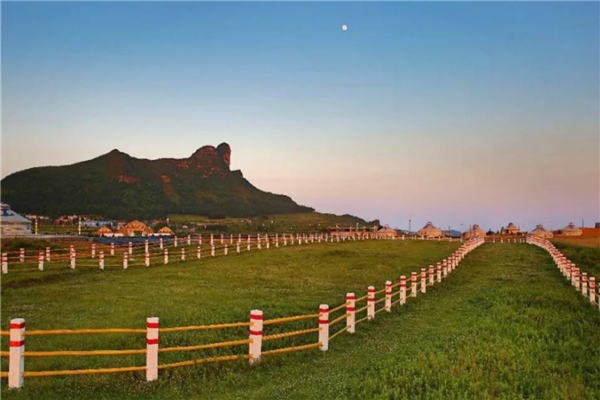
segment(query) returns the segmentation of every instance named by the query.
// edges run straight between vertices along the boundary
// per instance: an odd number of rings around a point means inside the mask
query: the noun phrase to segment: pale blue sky
[[[232,165],[261,189],[290,195],[297,201],[325,212],[350,213],[404,227],[411,216],[416,227],[430,220],[443,227],[475,223],[496,229],[512,221],[530,230],[538,222],[558,228],[572,222],[600,220],[599,57],[599,3],[205,3],[2,3],[2,176],[33,166],[67,164],[91,158],[117,148],[139,158],[187,157],[202,145],[228,142],[232,148]]]

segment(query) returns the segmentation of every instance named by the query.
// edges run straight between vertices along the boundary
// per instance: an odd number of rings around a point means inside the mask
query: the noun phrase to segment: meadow
[[[389,399],[414,398],[419,399],[526,398],[594,399],[600,397],[600,312],[566,283],[545,251],[526,244],[487,244],[471,253],[448,279],[389,314],[380,312],[374,321],[358,325],[355,335],[344,334],[332,341],[327,354],[315,349],[296,354],[265,357],[258,365],[249,366],[246,360],[162,371],[158,381],[146,384],[142,373],[95,376],[26,379],[23,390],[9,392],[3,379],[2,395],[9,399],[57,398],[209,399]],[[456,242],[418,241],[365,241],[290,247],[155,267],[105,270],[90,269],[18,272],[2,279],[2,329],[6,329],[11,317],[25,317],[29,329],[101,327],[143,327],[147,316],[160,316],[161,327],[247,320],[250,308],[263,309],[266,318],[315,312],[321,302],[333,307],[343,302],[346,291],[362,295],[369,284],[381,289],[386,279],[393,280],[448,256],[460,244]],[[26,350],[143,348],[143,337],[113,336],[29,337]],[[95,368],[105,366],[143,365],[143,356],[111,358],[55,359],[27,358],[27,369]],[[215,341],[216,332],[161,335],[161,346]],[[286,340],[285,346],[316,341],[316,337]],[[231,339],[248,337],[246,328],[227,333]],[[171,360],[186,359],[191,355],[171,355]],[[232,354],[243,354],[247,348],[232,350]],[[296,327],[308,327],[301,320]]]

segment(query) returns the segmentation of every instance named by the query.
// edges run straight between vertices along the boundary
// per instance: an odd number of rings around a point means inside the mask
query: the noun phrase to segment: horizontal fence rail
[[[8,386],[12,389],[23,387],[24,378],[39,377],[102,374],[145,371],[147,381],[158,380],[159,370],[219,362],[246,360],[251,364],[258,362],[262,357],[301,351],[318,348],[322,351],[328,351],[330,342],[345,333],[354,334],[358,324],[375,320],[377,314],[384,311],[391,312],[394,305],[405,305],[408,297],[413,298],[426,293],[427,288],[440,283],[454,271],[469,253],[485,242],[482,238],[467,240],[449,257],[426,269],[411,273],[409,287],[406,276],[401,276],[397,282],[386,281],[383,289],[377,290],[373,286],[369,286],[364,296],[357,298],[354,293],[347,293],[345,303],[332,308],[322,303],[316,313],[268,319],[264,319],[263,310],[251,310],[248,321],[218,324],[161,328],[158,317],[147,318],[145,328],[69,329],[41,330],[26,331],[26,321],[20,317],[10,321],[10,331],[0,331],[1,336],[10,336],[9,351],[1,351],[0,356],[9,358],[9,371],[0,373],[2,378],[8,378]],[[115,350],[97,350],[25,351],[25,336],[85,335],[89,334],[146,334],[146,348]],[[129,355],[146,355],[146,365],[109,368],[67,370],[29,371],[25,369],[25,359],[29,357],[103,357]],[[225,330],[247,328],[247,337],[211,343],[203,343],[186,346],[159,347],[159,335],[177,332]],[[159,353],[186,352],[211,349],[247,347],[247,352],[235,354],[201,358],[163,364],[159,364]],[[307,344],[263,350],[263,342],[271,342],[288,338],[315,335],[313,341]],[[312,328],[264,334],[264,329],[306,320],[314,324]]]

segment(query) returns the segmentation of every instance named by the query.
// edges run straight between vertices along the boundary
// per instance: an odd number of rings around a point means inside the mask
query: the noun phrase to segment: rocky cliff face
[[[290,197],[260,191],[244,178],[240,171],[230,171],[231,148],[226,142],[216,147],[204,146],[195,151],[189,158],[181,159],[168,158],[153,160],[135,158],[116,150],[91,160],[67,166],[33,168],[10,175],[2,181],[2,198],[18,211],[50,215],[67,214],[97,214],[113,218],[150,218],[162,216],[168,213],[187,213],[211,216],[251,216],[261,214],[305,212],[313,209],[297,205]]]

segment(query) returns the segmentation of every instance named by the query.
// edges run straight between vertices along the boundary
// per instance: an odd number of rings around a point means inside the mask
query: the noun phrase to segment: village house
[[[32,233],[31,229],[32,223],[30,220],[22,216],[11,210],[9,205],[5,203],[0,203],[0,233],[2,237],[11,236],[31,235]]]

